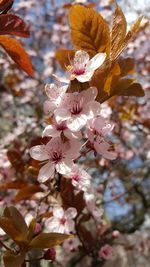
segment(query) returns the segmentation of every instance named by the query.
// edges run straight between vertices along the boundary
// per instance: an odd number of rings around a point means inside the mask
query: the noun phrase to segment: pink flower
[[[53,212],[53,216],[46,220],[45,224],[48,232],[51,232],[64,233],[68,234],[74,231],[75,224],[76,223],[72,220],[76,217],[77,213],[76,209],[72,207],[68,208],[65,212],[62,207],[54,207]]]
[[[77,188],[75,189],[86,191],[90,188],[91,183],[90,182],[91,177],[85,170],[81,169],[76,165],[74,165],[74,166],[71,170],[71,172],[66,174],[65,177],[71,179],[72,181],[73,186]]]
[[[109,245],[107,244],[102,247],[101,248],[98,254],[99,254],[99,257],[104,259],[107,260],[111,259],[113,254],[113,248]]]
[[[45,89],[45,91],[50,100],[45,101],[44,104],[44,112],[46,113],[53,112],[56,108],[60,107],[63,102],[63,98],[66,92],[67,88],[67,86],[58,86],[54,84],[46,84]]]
[[[80,93],[74,94],[68,93],[66,98],[65,99],[64,104],[62,108],[59,108],[54,111],[54,115],[57,122],[58,123],[63,122],[61,121],[66,121],[67,125],[68,128],[72,131],[78,131],[83,127],[84,127],[89,119],[91,119],[100,113],[100,103],[94,101],[97,95],[97,89],[94,87],[88,88],[90,89],[85,90]]]
[[[68,239],[64,241],[63,246],[66,250],[67,249],[71,251],[75,251],[78,247],[80,244],[79,240],[76,238],[70,238],[72,239]]]
[[[82,135],[80,131],[78,131],[74,132],[69,129],[68,128],[66,122],[67,121],[63,121],[59,123],[58,124],[54,118],[53,120],[53,124],[49,125],[44,129],[43,133],[43,137],[45,136],[56,137],[60,136],[62,132],[68,139],[81,139],[82,137]]]
[[[60,81],[68,83],[70,80],[74,80],[75,78],[80,82],[84,83],[85,82],[90,81],[93,75],[95,70],[99,68],[103,63],[106,57],[106,53],[100,53],[96,54],[91,60],[90,58],[87,52],[86,52],[82,50],[79,50],[75,52],[75,54],[74,59],[71,61],[69,66],[67,66],[66,78],[60,78],[55,75],[53,76]]]
[[[96,202],[95,195],[91,193],[87,192],[83,194],[85,195],[84,196],[86,203],[87,208],[90,213],[97,222],[100,222],[104,212],[101,208],[96,206]]]
[[[65,142],[64,144],[61,139],[61,138],[57,137],[56,138],[52,138],[46,145],[39,145],[35,146],[30,149],[30,154],[33,159],[40,161],[46,161],[46,164],[40,169],[38,177],[38,181],[40,182],[44,182],[48,179],[54,176],[55,170],[55,168],[57,172],[62,174],[66,174],[71,171],[71,169],[73,166],[73,162],[71,158],[76,157],[74,156],[78,154],[80,147],[80,145],[78,141]]]
[[[104,157],[112,160],[116,158],[116,153],[111,151],[110,150],[111,146],[110,145],[107,141],[105,137],[105,136],[111,132],[114,127],[114,125],[110,123],[107,122],[107,120],[100,116],[98,116],[88,122],[88,128],[86,132],[89,140],[92,146],[99,155],[100,153]]]

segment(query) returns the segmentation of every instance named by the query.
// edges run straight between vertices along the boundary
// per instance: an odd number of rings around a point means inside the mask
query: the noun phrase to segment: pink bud
[[[112,237],[115,238],[119,238],[120,234],[121,233],[117,230],[114,230],[112,233]]]
[[[37,234],[36,235],[40,233],[42,229],[40,224],[38,223],[36,223],[35,228],[35,233],[33,234]]]
[[[44,257],[44,259],[47,260],[55,260],[56,256],[56,252],[54,248],[50,248],[45,252]]]
[[[102,247],[101,248],[99,252],[98,253],[99,257],[104,259],[107,260],[112,258],[113,250],[113,248],[109,245],[107,244]]]

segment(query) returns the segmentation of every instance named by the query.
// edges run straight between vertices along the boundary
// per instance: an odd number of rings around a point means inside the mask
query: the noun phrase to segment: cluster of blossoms
[[[85,51],[79,51],[75,52],[75,56],[70,66],[67,66],[66,78],[64,79],[59,78],[59,83],[55,84],[46,84],[45,91],[48,99],[44,104],[44,112],[52,116],[52,123],[44,129],[42,136],[50,138],[47,144],[33,146],[30,150],[31,157],[36,160],[41,161],[43,165],[40,169],[38,177],[38,181],[43,183],[49,179],[55,179],[55,174],[58,173],[66,179],[70,179],[75,190],[84,192],[88,210],[92,214],[96,221],[100,221],[103,212],[96,207],[94,198],[87,198],[87,194],[91,194],[91,177],[87,171],[77,165],[76,161],[87,153],[93,151],[95,156],[98,154],[107,159],[116,159],[116,153],[112,151],[112,144],[107,140],[107,136],[113,129],[114,125],[105,118],[101,116],[101,107],[100,103],[96,101],[97,93],[98,95],[97,88],[91,87],[80,92],[75,92],[73,93],[67,92],[68,85],[60,85],[60,82],[69,83],[67,82],[76,79],[82,83],[89,81],[92,78],[94,71],[102,65],[105,59],[106,55],[105,53],[99,53],[91,59]],[[46,221],[46,228],[50,231],[64,233],[74,233],[75,224],[73,220],[76,217],[77,213],[76,209],[72,207],[65,211],[60,207],[54,207],[53,212],[53,216]]]

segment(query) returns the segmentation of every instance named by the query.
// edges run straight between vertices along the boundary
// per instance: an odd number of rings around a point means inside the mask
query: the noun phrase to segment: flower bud
[[[37,222],[35,226],[35,230],[34,234],[37,235],[40,233],[42,229],[40,224],[38,223]]]
[[[120,234],[121,233],[117,230],[114,230],[112,233],[112,237],[115,238],[119,238]]]
[[[45,252],[44,257],[44,259],[47,260],[53,260],[51,261],[55,260],[56,256],[56,252],[54,248],[50,248]]]

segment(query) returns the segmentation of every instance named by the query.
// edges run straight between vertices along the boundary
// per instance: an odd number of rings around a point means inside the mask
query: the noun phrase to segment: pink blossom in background
[[[100,114],[100,103],[98,103],[95,99],[97,95],[97,88],[93,87],[88,88],[90,89],[84,90],[80,93],[73,94],[69,93],[67,95],[64,102],[63,107],[59,108],[54,111],[54,115],[57,122],[58,123],[65,121],[67,122],[67,127],[72,131],[78,131],[83,127],[86,125],[87,121],[93,118],[97,115]]]
[[[68,208],[65,212],[62,207],[54,207],[53,212],[53,216],[46,220],[45,224],[46,228],[46,231],[49,232],[64,233],[69,234],[73,232],[74,232],[75,224],[76,223],[72,220],[76,217],[77,213],[76,209],[72,207]]]
[[[30,154],[33,159],[40,161],[44,161],[46,164],[40,169],[38,177],[38,181],[40,182],[44,182],[48,179],[54,176],[55,170],[55,168],[57,172],[62,174],[66,174],[71,171],[71,169],[73,166],[73,162],[71,158],[75,157],[79,152],[80,147],[80,143],[77,141],[72,141],[70,142],[68,141],[64,143],[62,142],[61,138],[57,137],[56,138],[52,138],[46,145],[39,145],[35,146],[30,149]]]
[[[99,222],[100,222],[104,212],[101,208],[96,206],[95,200],[94,198],[92,199],[93,198],[86,200],[86,205],[88,210],[96,221]]]
[[[107,244],[102,247],[101,248],[98,254],[100,258],[107,260],[111,259],[113,255],[113,250],[112,246],[111,246]]]
[[[78,165],[74,165],[70,172],[65,175],[66,178],[71,179],[73,185],[77,190],[81,190],[86,191],[90,188],[91,184],[90,179],[91,181],[91,176],[84,170],[78,167]]]

